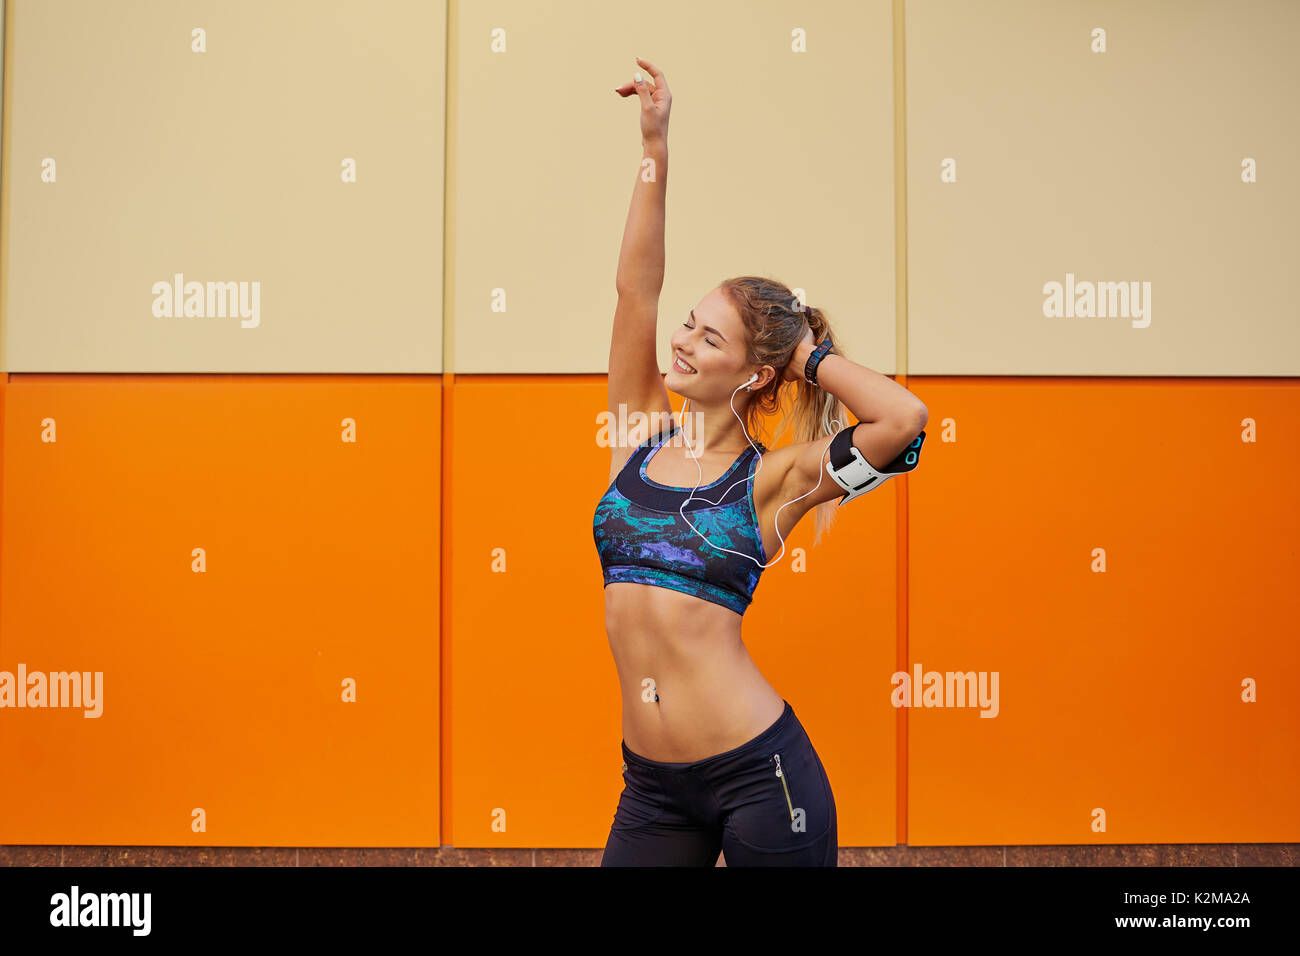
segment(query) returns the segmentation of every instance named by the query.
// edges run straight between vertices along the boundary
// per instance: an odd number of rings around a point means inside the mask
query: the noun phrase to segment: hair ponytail
[[[779,374],[749,402],[747,429],[754,434],[762,413],[775,413],[785,400],[787,405],[774,435],[774,441],[791,429],[794,442],[809,442],[830,436],[850,425],[848,408],[832,394],[800,377],[795,383],[784,381],[780,374],[790,362],[798,345],[811,329],[815,345],[829,340],[837,354],[844,355],[822,310],[801,304],[790,289],[781,283],[761,277],[742,277],[724,280],[720,287],[736,307],[749,334],[753,364],[770,364]],[[814,512],[814,547],[831,525],[838,507],[834,499],[815,506]],[[824,456],[820,476],[822,490],[834,482],[826,470]]]
[[[849,425],[847,407],[829,392],[800,378],[796,384],[793,406],[787,418],[793,428],[796,441],[812,441],[835,434],[840,429]],[[829,340],[836,354],[844,355],[820,309],[808,306],[806,310],[806,321],[814,336],[814,346]],[[833,500],[817,505],[814,510],[814,547],[819,543],[822,535],[832,524],[837,512],[837,503]],[[826,470],[824,458],[820,476],[823,488],[834,481]]]

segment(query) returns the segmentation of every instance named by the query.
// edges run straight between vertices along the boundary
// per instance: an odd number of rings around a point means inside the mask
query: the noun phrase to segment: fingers
[[[657,89],[662,89],[667,93],[667,87],[666,80],[660,70],[647,60],[637,57],[634,60],[640,65],[649,73]]]
[[[641,91],[633,80],[619,87],[616,87],[614,91],[624,97],[634,95],[638,95]],[[643,82],[642,87],[647,86]]]
[[[639,57],[634,57],[635,61],[648,76],[639,84],[634,81],[627,83],[615,88],[615,92],[624,97],[636,94],[643,96],[643,104],[647,105],[644,98],[649,97],[649,102],[654,103],[653,91],[662,90],[669,95],[666,80],[661,72],[650,62]]]
[[[640,97],[643,109],[653,108],[653,101],[649,84],[643,74],[640,82],[634,81],[634,88]]]

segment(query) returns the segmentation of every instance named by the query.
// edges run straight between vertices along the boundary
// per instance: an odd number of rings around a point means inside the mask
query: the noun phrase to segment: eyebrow
[[[724,342],[727,342],[725,336],[718,330],[712,327],[704,326],[705,330],[716,334],[723,339]],[[690,315],[692,319],[696,319],[692,308]]]

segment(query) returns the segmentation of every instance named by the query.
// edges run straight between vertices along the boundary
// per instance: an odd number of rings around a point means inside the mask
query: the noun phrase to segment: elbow
[[[909,434],[914,436],[923,431],[928,422],[928,408],[923,404],[919,404],[909,415],[903,417],[904,428]]]

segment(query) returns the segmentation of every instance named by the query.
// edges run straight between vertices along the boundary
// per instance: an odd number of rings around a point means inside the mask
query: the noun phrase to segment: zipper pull
[[[795,820],[794,811],[787,784],[786,778],[781,767],[779,753],[774,755],[776,767],[776,776],[781,780],[792,822]]]

